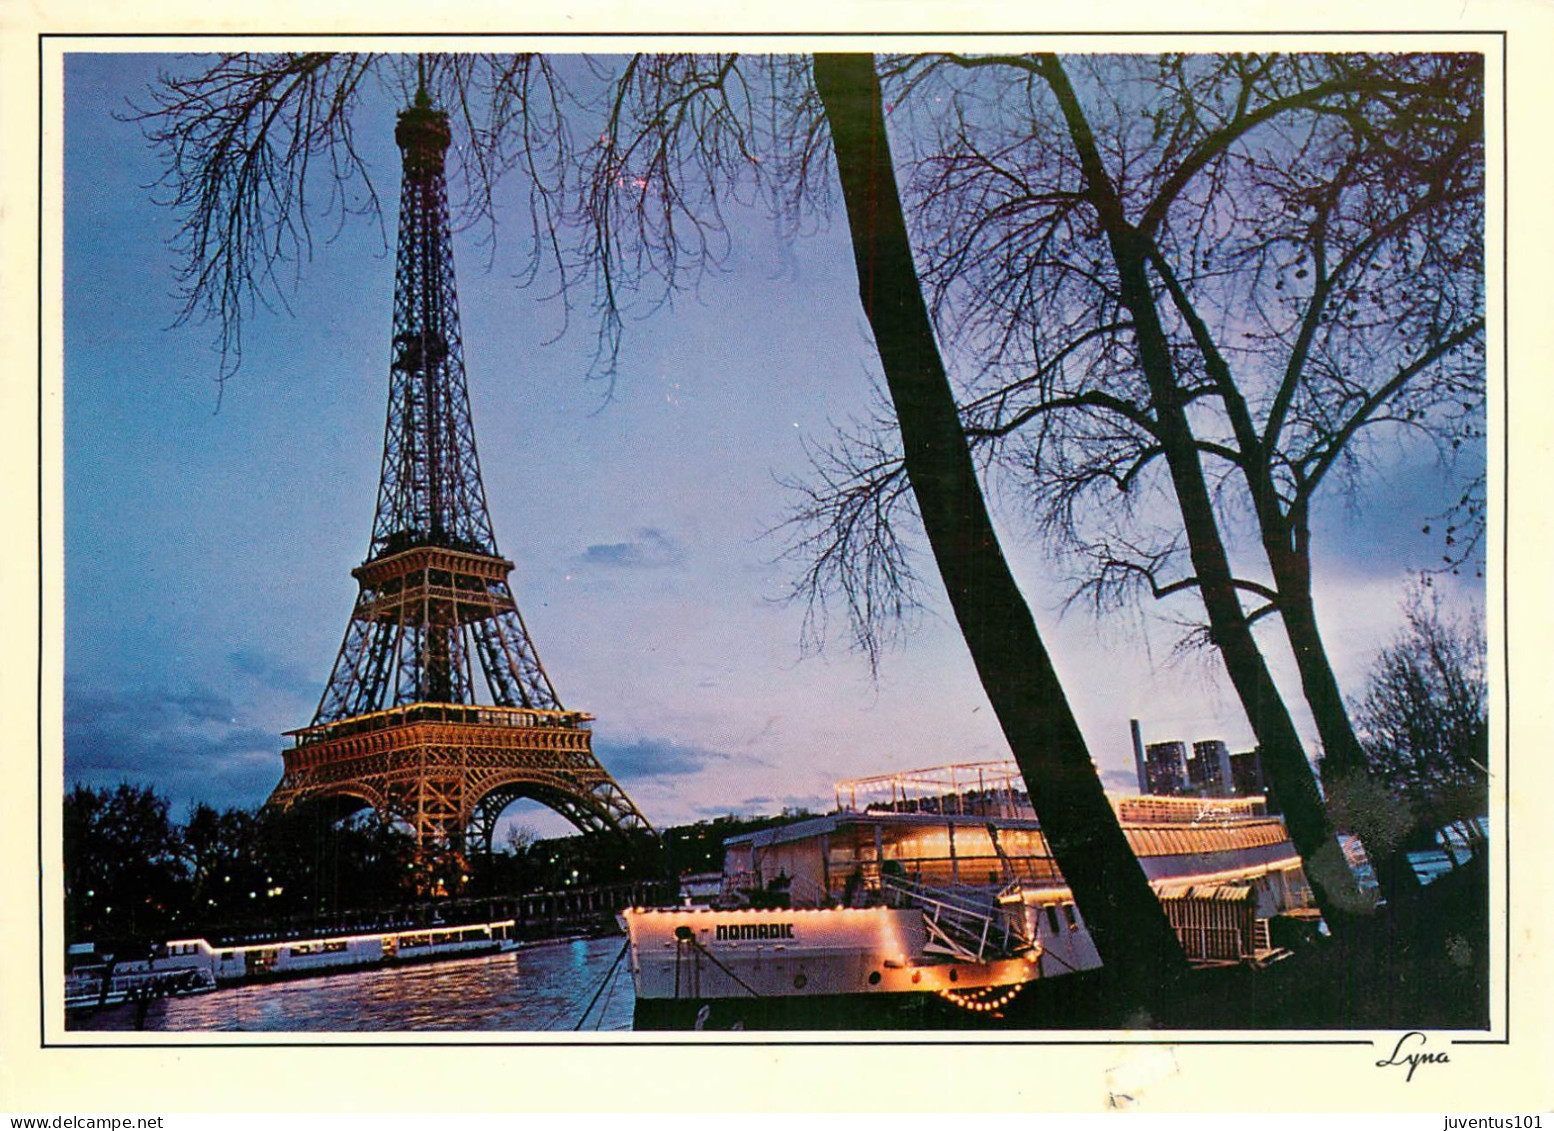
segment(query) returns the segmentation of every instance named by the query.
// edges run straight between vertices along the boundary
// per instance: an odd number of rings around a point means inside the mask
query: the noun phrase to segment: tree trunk
[[[1154,298],[1148,292],[1141,258],[1130,268],[1137,273],[1136,285],[1123,284],[1124,299],[1139,326],[1141,360],[1157,403],[1162,442],[1188,536],[1189,549],[1215,642],[1255,734],[1293,842],[1303,860],[1308,881],[1330,925],[1363,909],[1354,878],[1341,850],[1301,740],[1241,606],[1194,440],[1182,409],[1174,400],[1177,390],[1164,336],[1155,319]]]
[[[1273,479],[1268,449],[1253,427],[1243,399],[1225,371],[1220,390],[1232,415],[1242,456],[1242,466],[1277,595],[1277,606],[1323,749],[1321,772],[1329,809],[1344,812],[1350,830],[1360,836],[1383,894],[1394,895],[1417,886],[1405,860],[1394,850],[1400,819],[1385,790],[1371,781],[1339,687],[1320,635],[1312,599],[1308,528],[1304,502],[1291,503],[1287,513]]]
[[[1058,59],[1043,55],[1039,65],[1062,110],[1085,177],[1086,190],[1106,234],[1119,275],[1121,303],[1133,317],[1140,364],[1150,390],[1159,437],[1178,502],[1199,589],[1209,621],[1210,632],[1261,748],[1262,760],[1280,802],[1290,837],[1301,857],[1316,900],[1335,932],[1342,920],[1363,907],[1352,874],[1344,858],[1298,734],[1242,609],[1193,433],[1187,419],[1171,353],[1148,278],[1146,243],[1126,216],[1104,168],[1084,113]]]
[[[871,55],[816,55],[813,76],[830,124],[859,278],[860,296],[876,341],[901,432],[907,471],[929,542],[969,651],[1022,774],[1053,856],[1072,890],[1107,969],[1142,1001],[1155,1000],[1186,967],[1179,944],[1117,820],[1028,607],[1008,567],[993,528],[916,274],[884,124],[881,92]]]
[[[1273,573],[1280,613],[1299,673],[1305,698],[1311,710],[1323,747],[1324,772],[1331,770],[1341,774],[1364,772],[1364,760],[1318,628],[1308,577],[1300,576],[1304,571],[1291,569],[1288,564],[1275,563]]]
[[[1363,908],[1352,872],[1342,853],[1302,743],[1242,608],[1193,436],[1180,403],[1164,334],[1158,323],[1152,294],[1148,290],[1143,260],[1123,253],[1118,261],[1123,273],[1123,298],[1138,326],[1140,357],[1157,409],[1161,440],[1187,534],[1190,553],[1214,641],[1253,730],[1294,845],[1301,856],[1316,899],[1331,927]]]
[[[1322,784],[1345,818],[1349,831],[1360,837],[1382,895],[1395,900],[1417,891],[1418,883],[1402,849],[1408,821],[1383,786],[1373,783],[1319,631],[1311,590],[1309,558],[1300,525],[1296,525],[1296,545],[1286,546],[1278,531],[1264,530],[1264,540],[1278,597],[1280,615],[1298,670],[1304,694],[1323,745]]]

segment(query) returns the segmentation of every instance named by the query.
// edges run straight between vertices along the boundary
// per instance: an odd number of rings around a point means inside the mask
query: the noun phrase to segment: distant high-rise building
[[[1268,788],[1259,752],[1256,748],[1250,751],[1230,755],[1231,777],[1233,792],[1239,796],[1268,794]]]
[[[1199,741],[1193,744],[1193,754],[1187,763],[1187,777],[1190,791],[1206,796],[1228,796],[1232,788],[1232,772],[1228,748],[1225,742],[1216,739]]]
[[[1147,782],[1146,793],[1156,795],[1176,795],[1182,793],[1186,786],[1186,745],[1180,741],[1168,741],[1149,744],[1145,749],[1144,769]]]

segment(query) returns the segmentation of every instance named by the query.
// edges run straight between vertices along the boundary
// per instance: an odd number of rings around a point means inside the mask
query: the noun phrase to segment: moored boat
[[[630,950],[630,970],[637,993],[636,1028],[661,1028],[691,1019],[715,1002],[731,1024],[750,1015],[750,1004],[796,999],[860,1014],[873,1011],[870,999],[898,1007],[907,999],[928,996],[989,1011],[1001,1007],[1039,974],[1040,950],[1015,933],[1016,920],[1008,919],[999,930],[1005,934],[979,956],[955,957],[936,951],[921,909],[875,906],[852,908],[713,909],[709,908],[632,909],[621,912]]]
[[[1014,763],[976,763],[840,783],[835,812],[726,840],[722,891],[709,907],[624,911],[641,1028],[786,1015],[783,1024],[820,1028],[864,1020],[888,1000],[916,1009],[927,1026],[945,1007],[994,1016],[1031,983],[1099,968],[1100,957],[1039,827]],[[1269,964],[1289,953],[1288,944],[1318,924],[1298,856],[1278,815],[1269,813],[1264,797],[1113,797],[1120,823],[1193,965]]]
[[[159,965],[155,958],[122,963],[90,962],[75,966],[66,973],[65,1006],[68,1011],[104,1007],[168,997],[179,997],[208,992],[216,988],[215,980],[208,969]]]
[[[513,919],[479,923],[427,926],[380,931],[213,944],[203,937],[170,940],[148,958],[125,962],[98,962],[78,964],[67,973],[66,1009],[84,1009],[158,997],[179,996],[247,982],[323,975],[382,966],[439,961],[513,951],[519,947]]]

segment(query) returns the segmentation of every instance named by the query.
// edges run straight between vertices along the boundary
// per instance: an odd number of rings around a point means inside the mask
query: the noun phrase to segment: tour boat
[[[66,1009],[76,1009],[199,992],[238,983],[327,974],[384,966],[437,961],[513,951],[519,947],[513,919],[479,923],[426,926],[334,936],[255,940],[229,945],[213,944],[204,938],[171,939],[150,958],[120,963],[97,963],[78,965],[67,974]]]

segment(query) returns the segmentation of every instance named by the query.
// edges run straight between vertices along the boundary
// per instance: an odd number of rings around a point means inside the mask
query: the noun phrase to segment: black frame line
[[[931,28],[908,31],[834,31],[818,32],[787,30],[733,31],[634,29],[605,32],[560,31],[390,32],[198,32],[168,31],[39,33],[41,39],[207,39],[211,40],[278,39],[436,40],[441,39],[597,39],[628,40],[674,38],[734,40],[744,38],[825,40],[829,39],[872,40],[910,39],[933,37],[958,38],[1165,38],[1228,36],[1298,36],[1303,38],[1384,36],[1437,36],[1468,37],[1476,35],[1506,36],[1505,29],[1421,28],[1402,30],[1395,28],[1345,29],[1209,29],[1060,31],[1023,29],[1009,30]]]
[[[307,33],[147,31],[125,32],[40,32],[37,36],[38,92],[37,197],[37,375],[38,511],[37,804],[39,1049],[181,1049],[220,1050],[340,1048],[708,1048],[857,1047],[861,1046],[1006,1047],[1153,1045],[1258,1046],[1376,1046],[1375,1038],[1295,1038],[1191,1039],[1167,1029],[1157,1037],[1125,1039],[1044,1039],[1049,1030],[1021,1030],[1022,1036],[999,1040],[937,1037],[870,1040],[801,1038],[724,1041],[702,1037],[673,1041],[611,1037],[589,1040],[526,1040],[519,1029],[510,1040],[406,1040],[397,1042],[340,1040],[167,1042],[159,1041],[89,1042],[50,1040],[46,1015],[44,967],[43,690],[45,675],[45,587],[43,422],[44,258],[43,206],[45,198],[45,44],[53,40],[208,40],[285,39],[334,40],[558,39],[621,42],[651,38],[710,39],[900,40],[933,37],[972,39],[1023,37],[1043,40],[1084,38],[1275,37],[1327,38],[1381,36],[1402,39],[1436,36],[1497,38],[1501,101],[1501,305],[1498,312],[1502,338],[1502,449],[1501,518],[1502,655],[1504,714],[1500,728],[1504,746],[1502,851],[1505,881],[1505,914],[1502,933],[1504,974],[1503,1033],[1501,1037],[1449,1037],[1450,1045],[1511,1045],[1511,919],[1510,718],[1511,713],[1510,616],[1510,327],[1509,28],[1406,29],[1226,29],[1074,31],[1004,30],[960,30],[932,28],[912,31],[807,32],[790,30],[717,32],[634,29],[615,31]]]
[[[998,1047],[1025,1048],[1050,1045],[1108,1047],[1123,1045],[1221,1046],[1306,1045],[1361,1046],[1376,1047],[1373,1038],[1357,1038],[1329,1041],[1266,1041],[1253,1039],[1167,1040],[1122,1040],[1100,1039],[1050,1041],[968,1039],[959,1042],[939,1039],[897,1040],[873,1040],[804,1038],[788,1041],[712,1041],[690,1038],[678,1041],[654,1040],[609,1040],[583,1041],[572,1038],[553,1041],[412,1041],[218,1042],[89,1043],[53,1044],[46,1048],[106,1050],[121,1049],[217,1049],[228,1050],[310,1048],[424,1049],[429,1048],[686,1048],[849,1047]]]

